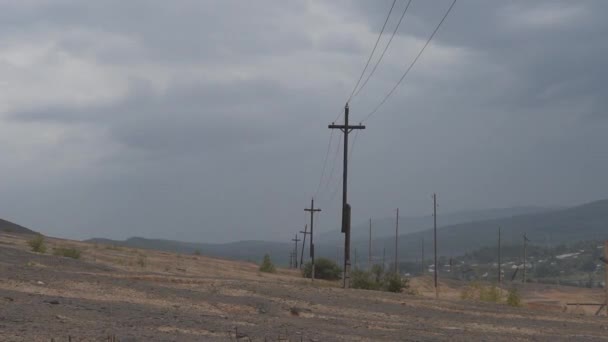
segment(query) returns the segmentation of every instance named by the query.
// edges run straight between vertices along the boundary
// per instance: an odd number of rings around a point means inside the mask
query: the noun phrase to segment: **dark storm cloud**
[[[605,107],[608,103],[601,100],[608,89],[605,80],[608,71],[600,65],[608,53],[603,34],[608,31],[608,23],[603,17],[608,5],[605,1],[572,2],[568,1],[521,1],[499,2],[470,0],[458,2],[447,22],[433,41],[437,44],[469,48],[481,54],[485,59],[505,68],[516,81],[506,92],[489,100],[502,107],[525,108],[539,108],[547,104],[575,99],[579,101],[598,101],[597,108]],[[437,2],[413,1],[399,33],[417,36],[421,39],[426,39],[452,1],[446,0]],[[391,2],[378,2],[360,1],[358,7],[362,16],[366,13],[371,27],[379,30]],[[395,11],[400,11],[404,4],[396,6]],[[590,72],[592,66],[598,67],[594,72]]]
[[[21,43],[51,41],[52,57],[42,60],[51,71],[64,58],[79,67],[73,74],[54,74],[59,89],[65,80],[86,73],[91,66],[102,68],[95,75],[113,75],[112,82],[92,86],[91,92],[124,83],[125,91],[96,102],[32,103],[0,115],[4,124],[18,127],[29,136],[43,136],[53,148],[30,147],[17,137],[9,139],[26,152],[4,153],[3,165],[28,165],[27,170],[6,168],[5,193],[14,195],[0,199],[8,217],[54,235],[125,237],[136,235],[203,241],[287,238],[303,224],[303,210],[317,186],[328,137],[327,124],[336,116],[356,80],[384,20],[391,1],[300,2],[166,1],[42,2],[37,5],[11,5],[0,13],[0,33],[6,40],[19,38]],[[605,197],[604,173],[608,172],[608,157],[605,151],[606,107],[606,65],[608,23],[601,18],[608,5],[604,2],[498,2],[461,0],[407,79],[357,137],[351,172],[351,198],[356,221],[372,216],[389,216],[397,205],[407,214],[429,214],[429,193],[439,192],[442,211],[516,205],[567,205]],[[364,117],[389,90],[418,51],[411,44],[423,44],[451,1],[413,1],[397,38],[371,82],[350,107],[354,122]],[[338,196],[331,197],[341,173],[339,160],[333,167],[337,141],[334,137],[327,170],[317,201],[323,208],[320,230],[336,228]],[[406,2],[399,1],[394,13],[399,13]]]

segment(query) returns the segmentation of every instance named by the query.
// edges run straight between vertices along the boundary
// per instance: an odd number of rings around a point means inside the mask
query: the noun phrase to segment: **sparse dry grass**
[[[74,277],[55,278],[44,285],[39,285],[34,281],[0,280],[0,290],[15,291],[31,294],[95,301],[111,307],[120,303],[128,303],[175,312],[195,313],[201,317],[230,317],[230,324],[251,327],[262,324],[255,319],[265,319],[270,324],[285,324],[285,320],[296,319],[300,322],[336,322],[347,327],[352,334],[344,333],[344,338],[355,338],[367,330],[398,335],[404,327],[404,322],[411,321],[412,317],[404,317],[400,310],[383,311],[383,305],[402,308],[404,312],[443,312],[442,317],[454,317],[445,321],[433,323],[442,329],[458,328],[469,333],[506,333],[511,331],[521,337],[534,336],[539,333],[539,329],[511,329],[477,321],[490,318],[498,320],[509,319],[522,320],[526,315],[526,308],[505,314],[498,309],[493,312],[474,312],[475,305],[459,299],[463,284],[441,281],[440,286],[440,301],[430,300],[435,295],[431,277],[412,278],[409,289],[419,295],[398,294],[340,289],[341,282],[302,279],[299,270],[277,269],[277,273],[260,273],[257,264],[212,258],[122,247],[117,248],[51,238],[46,238],[49,248],[68,246],[82,251],[81,261],[106,266],[108,270],[70,269]],[[563,290],[544,291],[531,289],[520,292],[525,301],[542,301],[550,298],[559,302],[575,298],[581,301],[595,300],[596,293],[588,289],[578,289],[566,295]],[[218,333],[208,330],[168,324],[153,328],[162,332],[214,337]],[[29,250],[24,238],[0,235],[0,240],[6,248]],[[21,262],[22,267],[48,268],[43,256],[30,254],[33,260]],[[549,322],[565,320],[548,313],[535,314],[533,318]],[[374,304],[355,306],[351,304],[363,297]],[[198,294],[191,298],[178,295],[180,290]],[[478,318],[458,324],[464,317]],[[62,321],[69,322],[79,318],[69,317]],[[88,278],[78,278],[76,274],[86,274]],[[144,288],[129,284],[146,284]],[[258,303],[264,303],[262,311]],[[421,320],[419,324],[429,324]],[[514,310],[502,305],[507,310]]]

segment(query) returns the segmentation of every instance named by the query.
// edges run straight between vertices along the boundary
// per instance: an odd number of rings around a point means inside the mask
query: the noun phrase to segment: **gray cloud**
[[[8,70],[10,90],[30,101],[2,100],[11,106],[0,110],[1,164],[6,173],[0,184],[5,190],[0,198],[1,216],[48,233],[79,238],[94,236],[123,237],[138,235],[201,241],[224,241],[240,239],[288,239],[304,222],[304,209],[317,186],[329,132],[327,125],[339,112],[366,59],[390,3],[369,1],[328,3],[277,2],[273,3],[213,2],[41,2],[37,5],[10,5],[0,14],[1,32],[8,42],[0,48],[0,67]],[[351,199],[356,220],[389,215],[398,205],[405,214],[429,214],[429,193],[439,192],[442,211],[517,205],[567,205],[605,197],[608,156],[604,150],[606,128],[605,41],[608,25],[602,18],[605,2],[493,2],[460,0],[438,35],[401,87],[357,137],[351,172]],[[414,2],[397,37],[374,78],[350,107],[354,120],[363,119],[400,76],[451,2]],[[319,223],[320,230],[337,229],[339,194],[333,197],[341,171],[339,159],[326,189],[324,185],[316,201],[324,208]],[[337,140],[334,136],[326,177],[331,173]],[[27,93],[33,84],[45,90],[39,94]]]

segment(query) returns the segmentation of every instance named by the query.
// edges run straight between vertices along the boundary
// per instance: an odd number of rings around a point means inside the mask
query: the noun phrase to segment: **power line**
[[[374,46],[372,50],[365,66],[358,80],[349,97],[347,101],[347,103],[351,100],[361,81],[365,73],[374,54],[385,28],[397,0],[393,0],[393,2],[380,32]]]
[[[338,139],[338,143],[333,159],[332,165],[329,176],[327,179],[327,181],[325,187],[327,188],[330,184],[333,179],[334,172],[341,145],[342,145],[342,140],[340,139]]]
[[[396,0],[394,0],[391,6],[381,30],[375,43],[371,53],[362,72],[349,97],[347,103],[351,100],[355,92],[359,93],[360,88],[358,92],[357,89],[365,73],[374,54],[378,44],[384,31],[393,9],[396,3]],[[333,132],[332,130],[329,140],[326,153],[323,164],[321,175],[314,197],[318,195],[325,173],[329,152],[331,148],[331,144],[333,136]],[[384,55],[388,46],[392,40],[395,34],[396,28],[392,35],[379,60],[374,67],[370,75],[366,80],[365,83],[367,82],[377,67],[380,61]],[[342,112],[341,110],[333,121],[335,122],[341,118]],[[398,27],[401,22],[405,13],[405,10],[399,21]],[[409,0],[406,11],[410,4],[412,0]],[[334,159],[334,165],[337,158],[337,153]]]
[[[350,164],[351,160],[352,162],[352,157],[354,150],[355,144],[358,136],[359,130],[355,130],[355,132],[354,137],[349,149],[348,163]],[[352,171],[351,172],[352,174]]]
[[[368,59],[364,68],[347,101],[347,103],[351,100],[354,94],[358,87],[365,73],[373,56],[384,31],[391,14],[397,0],[393,0],[393,2],[388,13],[384,23]],[[324,177],[333,136],[333,131],[332,131],[329,139],[327,149],[322,168],[321,176],[316,190],[314,196],[315,198],[318,194]],[[395,34],[396,28],[392,35],[379,60],[374,67],[370,75],[366,80],[365,83],[367,82],[377,67],[380,61],[383,57],[387,49]],[[405,13],[411,2],[411,0],[409,0],[408,4],[406,8],[399,21],[398,27],[401,22]],[[334,120],[334,122],[340,119],[342,112],[341,110],[337,116]],[[335,156],[333,162],[334,166],[337,159],[337,152]],[[333,166],[330,177],[328,184],[333,174]]]
[[[320,190],[321,185],[323,182],[323,180],[325,173],[327,163],[329,154],[330,152],[333,139],[333,131],[330,133],[330,137],[327,145],[327,149],[325,157],[323,163],[321,176],[316,190],[313,197],[317,197],[318,194]],[[340,111],[334,122],[338,120],[341,116],[342,115],[342,111]],[[335,163],[335,159],[337,159],[337,152],[334,158],[334,162],[332,163]]]
[[[403,19],[412,1],[413,0],[409,0],[393,32],[382,53],[369,74],[361,86],[356,92],[353,97],[356,97],[366,85],[382,60],[392,41],[395,35],[398,30]]]
[[[333,131],[331,131],[327,147],[327,149],[324,160],[322,168],[322,171],[317,188],[313,197],[317,197],[317,195],[321,187],[322,182],[324,177],[327,163],[331,147],[331,145],[333,137]]]
[[[383,99],[362,121],[368,120],[372,115],[376,113],[379,109],[388,99],[394,92],[398,87],[418,60],[437,32],[451,11],[455,4],[457,0],[453,0],[452,4],[450,6],[439,23],[434,30],[424,45],[415,58],[398,81],[387,95]]]

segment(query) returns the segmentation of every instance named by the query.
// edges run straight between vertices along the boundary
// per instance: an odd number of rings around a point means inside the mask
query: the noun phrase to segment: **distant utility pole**
[[[355,269],[358,269],[358,261],[357,254],[357,250],[355,247],[354,252],[354,263]]]
[[[310,247],[311,267],[312,265],[311,274],[311,280],[314,281],[315,275],[315,265],[314,252],[313,233],[314,213],[319,211],[320,213],[321,209],[315,209],[314,206],[314,199],[315,198],[311,199],[311,206],[312,207],[303,209],[308,212],[310,212],[310,227],[311,225],[310,234],[311,238],[310,239]]]
[[[369,236],[368,255],[368,265],[370,271],[372,268],[372,220],[370,217],[369,222]]]
[[[453,272],[453,259],[451,256],[449,260],[450,273],[452,276]]]
[[[437,252],[437,211],[436,213],[437,206],[436,195],[434,192],[433,197],[433,205],[434,233],[434,284],[436,295],[436,299],[438,296],[438,273]]]
[[[395,271],[394,269],[395,274],[399,274],[398,267],[398,240],[399,220],[399,210],[397,207],[396,212],[396,227],[395,246]]]
[[[307,231],[307,225],[305,225],[305,230],[299,232],[303,234],[302,246],[300,260],[300,268],[304,267],[303,266],[303,257],[305,246],[306,240],[306,236],[310,234],[311,233]]]
[[[498,230],[498,282],[499,286],[501,285],[502,281],[501,259],[501,227],[499,227]]]
[[[424,275],[425,271],[425,266],[424,243],[424,238],[422,238],[421,245],[421,274]]]
[[[339,265],[339,246],[336,246],[336,264]]]
[[[605,281],[604,285],[605,295],[605,300],[604,304],[606,309],[606,313],[608,316],[608,264],[604,261],[605,265]],[[604,244],[604,260],[606,260],[608,260],[608,240],[606,240]]]
[[[386,254],[386,247],[383,247],[383,251],[382,264],[382,270],[384,271],[386,263],[385,264]]]
[[[524,250],[523,271],[523,277],[522,281],[525,285],[526,281],[526,271],[527,253],[527,242],[529,241],[525,233],[523,234]]]
[[[298,242],[302,240],[298,239],[298,234],[296,233],[294,239],[291,240],[295,242],[294,263],[294,268],[298,268],[298,257],[297,259],[298,251]]]
[[[347,200],[347,187],[348,183],[347,179],[348,161],[348,135],[352,130],[359,129],[365,129],[365,126],[361,125],[349,125],[349,108],[348,103],[345,105],[344,118],[344,125],[337,125],[333,123],[327,127],[330,129],[339,129],[344,133],[343,150],[343,189],[342,212],[342,225],[341,230],[345,235],[344,264],[344,268],[343,287],[346,288],[350,287],[350,216],[351,218],[350,206]]]

